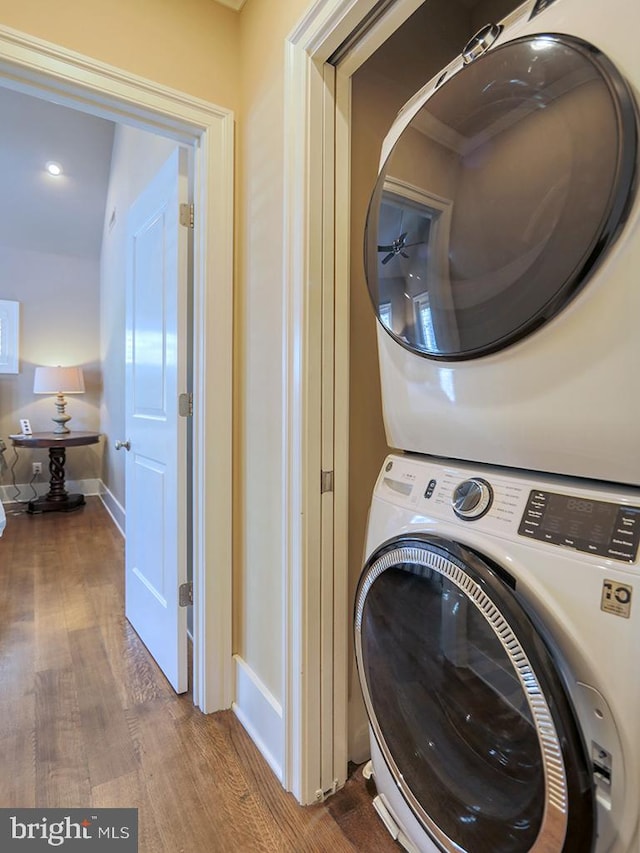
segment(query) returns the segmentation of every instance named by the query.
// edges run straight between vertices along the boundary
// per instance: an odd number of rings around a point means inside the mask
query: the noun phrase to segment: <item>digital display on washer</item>
[[[625,506],[601,501],[536,490],[532,490],[518,531],[520,535],[631,563],[636,559],[640,538],[640,507]]]
[[[575,539],[587,540],[599,545],[609,542],[617,516],[617,506],[603,502],[582,499],[555,494],[548,494],[546,509],[542,518],[541,529],[555,534],[565,534]]]

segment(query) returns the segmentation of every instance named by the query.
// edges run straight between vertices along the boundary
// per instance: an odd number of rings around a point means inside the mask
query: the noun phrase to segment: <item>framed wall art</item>
[[[19,301],[0,300],[0,374],[17,374],[19,370]]]

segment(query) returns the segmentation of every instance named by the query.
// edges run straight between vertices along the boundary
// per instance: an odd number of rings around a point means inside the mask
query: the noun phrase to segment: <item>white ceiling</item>
[[[99,258],[115,125],[109,121],[0,87],[0,241],[0,245],[23,249],[94,258]],[[64,173],[56,179],[47,173],[45,166],[48,161],[59,162]]]

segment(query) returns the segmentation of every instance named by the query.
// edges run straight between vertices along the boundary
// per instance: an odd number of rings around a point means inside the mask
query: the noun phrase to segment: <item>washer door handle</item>
[[[462,53],[463,63],[468,64],[484,54],[498,38],[502,30],[502,25],[490,23],[477,32],[467,43]]]

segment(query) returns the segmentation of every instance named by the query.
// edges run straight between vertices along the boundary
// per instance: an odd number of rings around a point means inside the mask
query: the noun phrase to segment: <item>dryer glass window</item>
[[[398,139],[382,169],[370,203],[365,236],[365,262],[370,295],[381,323],[398,343],[426,357],[454,360],[477,357],[500,349],[529,334],[560,311],[581,288],[621,229],[630,206],[636,158],[637,138],[634,102],[625,82],[608,59],[591,46],[569,36],[533,36],[504,44],[463,68],[429,97]]]

